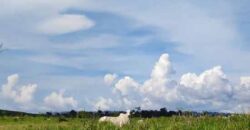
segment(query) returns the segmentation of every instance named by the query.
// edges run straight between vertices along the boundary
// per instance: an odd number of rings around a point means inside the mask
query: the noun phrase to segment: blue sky
[[[132,109],[134,104],[138,104],[146,109],[165,107],[173,109],[227,111],[232,112],[246,112],[250,110],[249,98],[250,88],[250,56],[249,35],[250,27],[249,8],[246,6],[250,4],[247,0],[239,1],[206,1],[193,0],[187,1],[181,0],[177,1],[167,0],[140,0],[134,1],[130,0],[122,1],[108,0],[104,1],[100,0],[56,0],[52,1],[46,0],[31,1],[27,0],[20,1],[14,0],[1,0],[0,19],[0,41],[4,44],[3,49],[7,49],[0,53],[0,66],[1,70],[0,77],[1,88],[0,95],[0,108],[35,112],[42,111],[58,111],[76,109],[96,110],[101,109]]]

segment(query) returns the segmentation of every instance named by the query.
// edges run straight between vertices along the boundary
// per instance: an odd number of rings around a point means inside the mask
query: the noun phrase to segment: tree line
[[[74,110],[62,112],[53,112],[39,113],[39,114],[20,112],[16,111],[0,110],[0,116],[41,116],[52,117],[50,116],[57,117],[76,118],[98,118],[104,116],[117,116],[121,113],[127,113],[124,111],[104,111],[100,110],[96,111],[78,111]],[[203,116],[229,116],[232,114],[228,113],[212,112],[205,111],[201,112],[191,111],[187,111],[175,110],[177,111],[170,110],[170,111],[166,108],[162,108],[158,110],[143,110],[139,107],[132,110],[131,111],[131,117],[149,118],[156,117],[162,117],[181,116],[192,116],[196,117]]]

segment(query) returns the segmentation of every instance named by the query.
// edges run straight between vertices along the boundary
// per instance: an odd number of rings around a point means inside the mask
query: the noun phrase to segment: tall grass
[[[195,117],[181,116],[167,117],[153,118],[143,119],[143,122],[138,123],[139,118],[132,118],[130,123],[121,128],[115,126],[109,123],[98,123],[98,118],[66,118],[63,120],[57,117],[32,117],[28,116],[24,117],[0,117],[0,130],[121,130],[179,130],[250,130],[250,115],[234,115],[236,116],[224,117],[207,117],[209,116]]]

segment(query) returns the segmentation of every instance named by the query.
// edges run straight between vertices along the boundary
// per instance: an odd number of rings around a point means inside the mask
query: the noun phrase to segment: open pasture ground
[[[179,116],[168,117],[152,118],[144,118],[138,122],[142,118],[131,118],[130,123],[126,125],[121,128],[115,126],[109,123],[98,123],[98,118],[71,118],[49,117],[33,117],[29,116],[19,117],[8,117],[6,116],[0,117],[0,130],[121,130],[179,130],[250,130],[250,115],[235,115],[228,117],[219,117],[221,116],[213,117],[203,116],[199,117]]]

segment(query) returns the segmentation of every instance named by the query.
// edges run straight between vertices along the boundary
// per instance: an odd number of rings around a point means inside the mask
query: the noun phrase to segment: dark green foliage
[[[38,114],[25,113],[25,112],[14,111],[4,110],[0,110],[0,116],[26,116],[24,115],[34,116]]]

